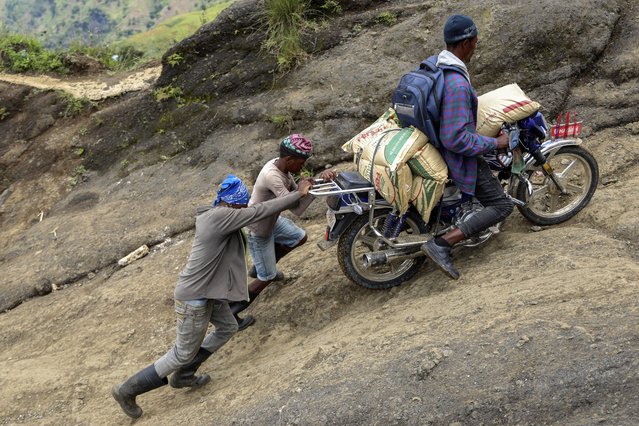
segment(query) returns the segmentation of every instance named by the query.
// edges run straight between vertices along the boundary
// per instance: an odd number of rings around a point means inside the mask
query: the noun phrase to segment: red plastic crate
[[[582,128],[582,121],[577,121],[577,114],[573,113],[572,118],[569,112],[559,114],[556,124],[552,125],[550,130],[550,134],[552,139],[556,139],[573,138],[580,136]]]

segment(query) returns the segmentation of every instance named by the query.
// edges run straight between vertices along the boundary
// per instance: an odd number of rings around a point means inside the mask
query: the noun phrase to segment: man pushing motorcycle
[[[476,131],[478,98],[471,84],[467,66],[475,51],[478,38],[478,29],[470,17],[463,15],[453,15],[448,18],[443,30],[446,47],[437,57],[437,66],[445,66],[443,95],[440,114],[440,151],[448,167],[450,177],[464,195],[469,198],[474,197],[483,205],[483,209],[454,229],[423,244],[420,249],[441,269],[453,279],[458,279],[460,275],[449,256],[453,245],[482,231],[504,220],[513,211],[513,203],[506,195],[499,181],[492,173],[488,165],[481,156],[494,150],[508,148],[508,135],[502,135],[496,138],[479,135]]]
[[[248,307],[271,282],[282,279],[283,275],[277,268],[277,262],[286,255],[307,241],[307,236],[305,231],[288,218],[281,217],[279,211],[248,226],[249,251],[254,264],[248,275],[255,279],[248,285],[249,299],[231,303],[230,307],[241,331],[255,322],[254,316],[248,315],[242,318],[238,314]],[[313,145],[310,139],[298,134],[292,134],[282,139],[279,146],[280,152],[279,157],[271,160],[264,166],[257,177],[249,203],[251,205],[283,197],[298,188],[292,175],[300,173],[305,163],[313,154]],[[311,196],[304,199],[289,209],[295,215],[300,216],[315,198]],[[323,179],[333,179],[337,174],[332,170],[324,170],[319,177]],[[306,179],[312,183],[314,179]]]

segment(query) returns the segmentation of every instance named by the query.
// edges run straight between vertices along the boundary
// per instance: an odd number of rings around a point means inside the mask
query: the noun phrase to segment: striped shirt
[[[495,138],[483,136],[476,133],[477,101],[477,94],[468,81],[462,74],[449,70],[445,74],[445,85],[442,103],[440,127],[440,138],[441,144],[440,151],[448,167],[451,178],[462,192],[474,196],[477,177],[477,161],[476,157],[488,153],[497,148],[497,142]]]

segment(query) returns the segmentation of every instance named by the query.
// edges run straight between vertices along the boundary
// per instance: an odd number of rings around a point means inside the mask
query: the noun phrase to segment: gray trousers
[[[175,344],[168,352],[153,364],[159,377],[163,378],[189,363],[195,356],[201,347],[212,353],[216,351],[226,343],[238,330],[238,324],[230,310],[228,302],[210,299],[204,299],[196,301],[185,301],[175,300],[175,309],[177,316],[177,335]],[[214,325],[215,330],[206,335],[209,322]]]
[[[482,205],[484,209],[478,212],[460,225],[459,229],[463,232],[464,236],[468,238],[502,221],[512,213],[513,209],[513,203],[507,196],[498,179],[493,174],[485,160],[478,158],[477,165],[477,178],[475,192],[475,197]]]

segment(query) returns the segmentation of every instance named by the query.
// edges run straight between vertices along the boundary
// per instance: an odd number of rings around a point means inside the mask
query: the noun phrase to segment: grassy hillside
[[[118,46],[130,46],[140,51],[144,52],[144,57],[159,57],[169,48],[177,42],[192,34],[202,25],[213,20],[227,7],[235,0],[226,0],[215,5],[205,10],[187,13],[173,17],[159,23],[149,30],[144,32],[133,35],[117,43]]]
[[[97,44],[116,41],[150,29],[160,22],[187,12],[202,11],[229,0],[0,0],[0,26],[11,32],[35,36],[47,47],[68,47],[72,42],[80,40],[86,43]]]

